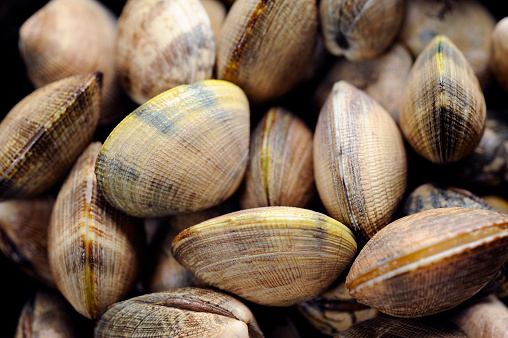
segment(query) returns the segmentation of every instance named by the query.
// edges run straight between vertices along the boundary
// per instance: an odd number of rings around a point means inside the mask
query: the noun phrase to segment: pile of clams
[[[12,53],[25,65],[17,75],[32,83],[0,120],[0,264],[11,313],[5,319],[7,336],[24,337],[443,337],[508,337],[508,115],[508,14],[477,0],[297,0],[127,0],[124,4],[93,0],[50,0],[46,5],[27,6],[16,33],[17,46]]]

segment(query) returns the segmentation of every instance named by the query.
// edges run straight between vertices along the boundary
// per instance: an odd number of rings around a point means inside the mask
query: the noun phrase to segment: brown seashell
[[[284,108],[274,107],[268,111],[258,124],[251,137],[250,150],[250,158],[245,177],[245,188],[240,200],[241,207],[244,209],[267,206],[284,206],[307,207],[310,203],[315,194],[314,176],[312,160],[312,133],[302,120]]]
[[[213,33],[207,13],[199,0],[149,0],[143,1],[129,0],[126,4],[118,21],[118,36],[116,42],[116,65],[123,88],[133,101],[141,104],[171,88],[211,78],[215,59],[215,44],[213,38]]]
[[[31,197],[41,194],[62,178],[72,165],[79,155],[92,139],[99,117],[99,107],[101,99],[101,73],[97,73],[70,77],[47,85],[38,89],[15,105],[0,124],[0,193],[0,200]]]
[[[122,299],[132,288],[137,280],[139,272],[144,238],[142,225],[108,205],[102,196],[97,183],[94,172],[95,161],[101,148],[100,141],[89,145],[77,161],[63,185],[56,200],[48,232],[48,253],[52,272],[59,289],[75,310],[87,318],[94,319],[110,305]]]
[[[406,155],[401,135],[394,121],[386,111],[376,102],[362,91],[357,89],[343,80],[334,85],[332,92],[320,113],[314,137],[314,170],[317,189],[324,205],[331,216],[347,225],[363,238],[367,240],[388,223],[402,198],[406,185]]]
[[[19,200],[12,200],[0,203],[0,249],[4,254],[8,258],[29,275],[41,281],[50,286],[55,287],[55,285],[49,265],[47,251],[47,230],[55,199],[51,196],[46,196],[35,199]]]
[[[461,208],[441,208],[420,212],[400,219],[390,224],[377,233],[364,247],[354,262],[346,280],[346,285],[350,294],[358,301],[393,316],[402,317],[417,317],[430,315],[450,309],[474,295],[489,282],[508,257],[508,216],[492,211]]]
[[[507,58],[508,52],[508,18],[504,18],[497,23],[492,34],[491,54],[490,59],[490,66],[497,80],[501,85],[504,89],[504,90],[508,92],[508,62]]]
[[[383,53],[389,46],[396,36],[404,18],[404,0],[379,0],[375,1],[361,0],[321,0],[320,5],[320,20],[326,48],[332,54],[339,56],[344,55],[348,60],[359,61],[373,58]]]
[[[416,58],[436,35],[445,35],[458,47],[472,67],[482,86],[486,86],[490,78],[489,62],[491,43],[491,37],[496,21],[490,12],[482,5],[481,1],[473,0],[452,0],[438,1],[416,0],[406,0],[405,22],[400,30],[400,38],[409,48]]]
[[[259,103],[277,98],[288,92],[305,74],[312,61],[317,35],[318,20],[316,2],[312,0],[293,1],[289,0],[238,0],[232,7],[227,16],[221,31],[217,51],[217,77],[234,83],[241,87],[252,102]]]
[[[399,124],[406,139],[418,154],[435,163],[447,163],[457,161],[471,153],[479,143],[483,133],[486,119],[486,105],[482,91],[473,70],[458,48],[446,36],[437,36],[427,46],[418,57],[413,66],[410,73],[407,87],[403,97]]]
[[[98,321],[95,328],[94,337],[135,337],[149,335],[155,337],[243,337],[261,338],[263,335],[251,311],[241,302],[230,296],[210,289],[184,288],[171,291],[149,294],[137,297],[115,304],[106,311]]]

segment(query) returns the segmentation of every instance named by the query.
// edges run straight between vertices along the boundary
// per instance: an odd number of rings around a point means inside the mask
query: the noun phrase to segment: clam
[[[451,0],[443,1],[409,0],[406,3],[405,19],[400,31],[399,37],[409,48],[415,57],[421,53],[433,38],[439,35],[445,35],[458,47],[472,67],[482,86],[486,86],[490,78],[489,62],[491,43],[491,37],[496,21],[494,17],[480,1],[474,0]]]
[[[305,74],[312,61],[317,37],[317,29],[318,25],[316,1],[312,0],[293,1],[289,0],[237,0],[230,10],[222,27],[217,48],[217,75],[219,79],[230,81],[241,87],[252,102],[261,102],[278,98],[290,90]]]
[[[105,124],[115,119],[119,113],[118,107],[120,98],[121,90],[114,65],[114,49],[116,34],[116,19],[111,11],[99,2],[94,0],[51,0],[22,24],[19,33],[19,49],[27,70],[28,76],[33,84],[37,87],[41,87],[52,82],[71,76],[99,71],[103,73],[103,98],[101,106],[100,124]]]
[[[508,201],[503,198],[499,196],[493,195],[488,195],[480,197],[486,202],[486,203],[497,211],[501,213],[503,213],[508,214]]]
[[[391,223],[376,234],[364,247],[355,260],[347,277],[346,285],[351,296],[361,303],[375,308],[384,313],[399,317],[417,317],[430,315],[450,309],[471,297],[488,283],[508,257],[508,216],[493,211],[463,208],[439,208],[420,212],[397,220]]]
[[[507,59],[508,51],[508,18],[505,18],[497,23],[492,34],[491,55],[490,62],[490,66],[497,81],[501,84],[505,91],[508,91],[508,63]]]
[[[204,282],[258,304],[272,306],[290,306],[316,297],[333,282],[352,260],[356,250],[356,241],[351,231],[345,226],[333,219],[317,212],[293,207],[265,207],[239,211],[214,218],[189,228],[177,235],[173,242],[172,253],[177,260]]]
[[[391,116],[376,102],[362,91],[344,81],[335,84],[326,103],[321,110],[314,135],[314,170],[317,189],[324,205],[330,215],[351,228],[365,240],[371,237],[380,229],[388,223],[402,198],[406,185],[406,155],[401,134]]]
[[[217,44],[220,31],[226,16],[226,9],[224,3],[219,0],[201,0],[203,7],[207,13],[210,21],[211,27],[213,31],[215,44]]]
[[[148,0],[144,1],[130,0],[125,5],[118,21],[118,36],[116,42],[116,65],[122,86],[132,100],[140,104],[167,90],[180,85],[192,83],[211,78],[215,59],[215,45],[212,28],[207,13],[199,0]]]
[[[259,338],[263,335],[251,311],[241,302],[230,296],[214,290],[194,288],[183,288],[172,291],[148,294],[130,299],[113,305],[98,320],[95,328],[94,337],[139,337],[143,336],[164,337],[246,337]]]
[[[39,195],[48,189],[65,175],[79,155],[92,139],[99,117],[99,107],[101,99],[101,83],[102,75],[98,73],[70,77],[49,84],[34,91],[14,106],[0,124],[0,193],[0,201],[8,199],[32,197]]]
[[[312,133],[302,120],[286,109],[279,107],[274,107],[268,111],[258,124],[251,137],[250,150],[250,158],[245,177],[245,188],[240,201],[241,207],[244,209],[267,206],[283,206],[306,207],[310,204],[315,193],[314,177],[312,159]]]
[[[0,250],[19,267],[26,273],[50,286],[55,286],[49,265],[47,251],[47,230],[54,203],[54,199],[51,195],[37,198],[21,200],[11,200],[0,203]]]
[[[50,266],[58,288],[76,311],[87,318],[94,319],[110,305],[122,299],[132,288],[137,280],[139,273],[144,237],[142,225],[108,205],[100,193],[94,173],[94,164],[101,147],[100,141],[90,144],[79,158],[62,186],[55,203],[48,232],[48,250]]]
[[[98,183],[105,198],[112,205],[128,214],[139,217],[155,217],[178,213],[201,210],[217,205],[233,194],[240,184],[248,161],[249,133],[249,107],[247,99],[241,89],[229,82],[217,80],[207,80],[190,85],[183,85],[163,93],[144,104],[128,116],[114,129],[105,142],[97,159],[96,172]]]
[[[370,59],[379,55],[387,49],[396,36],[404,18],[404,0],[380,0],[376,1],[360,0],[349,1],[345,0],[321,0],[319,9],[321,25],[326,48],[331,53],[337,56],[344,55],[348,60],[357,61]]]
[[[434,163],[447,163],[457,161],[471,153],[479,143],[483,133],[486,119],[486,105],[482,91],[473,70],[458,48],[446,36],[436,36],[420,54],[412,67],[406,89],[403,95],[399,124],[406,139],[417,153]]]

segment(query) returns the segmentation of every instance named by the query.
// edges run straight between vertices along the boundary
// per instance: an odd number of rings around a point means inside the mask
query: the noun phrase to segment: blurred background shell
[[[492,34],[492,40],[490,62],[490,66],[497,80],[502,86],[505,91],[508,92],[508,41],[508,18],[504,18],[496,24],[495,28]]]

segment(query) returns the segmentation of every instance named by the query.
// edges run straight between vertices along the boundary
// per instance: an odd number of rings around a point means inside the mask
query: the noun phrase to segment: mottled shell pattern
[[[152,337],[223,337],[262,338],[263,335],[252,313],[244,304],[232,297],[223,293],[209,289],[189,288],[182,288],[171,291],[143,295],[115,304],[106,311],[98,321],[95,328],[94,337],[138,337],[148,335]]]
[[[232,293],[257,304],[272,306],[290,306],[314,298],[326,289],[348,265],[354,257],[357,246],[353,234],[346,226],[327,216],[310,210],[290,207],[265,207],[239,211],[214,218],[184,230],[174,239],[172,251],[175,258],[200,279],[211,285]]]
[[[237,0],[230,10],[222,28],[217,49],[217,78],[235,83],[243,89],[251,102],[262,102],[278,98],[290,90],[305,74],[312,61],[318,30],[317,6],[315,0]]]
[[[100,141],[90,144],[79,158],[62,186],[55,203],[48,232],[48,251],[51,270],[59,289],[76,311],[90,319],[94,319],[110,305],[122,299],[132,288],[139,277],[144,239],[142,224],[135,219],[127,216],[107,204],[100,192],[94,172],[95,161],[101,147]]]
[[[283,206],[306,207],[310,204],[315,194],[314,176],[312,158],[312,132],[302,120],[286,109],[279,107],[274,107],[268,111],[258,124],[251,136],[250,153],[250,158],[245,177],[245,188],[241,197],[240,202],[242,209],[269,206]]]
[[[19,31],[19,45],[20,53],[24,61],[29,78],[36,87],[40,87],[52,82],[71,76],[90,73],[100,71],[103,75],[103,90],[100,123],[105,124],[116,118],[119,113],[118,108],[121,90],[115,69],[115,59],[116,19],[109,9],[96,0],[52,0],[24,22]]]
[[[371,59],[383,53],[393,41],[397,34],[404,18],[404,0],[322,0],[319,7],[321,24],[326,48],[332,54],[338,56],[344,55],[349,61],[358,61]]]
[[[501,85],[504,89],[504,90],[508,92],[508,57],[507,59],[508,51],[508,18],[504,18],[497,23],[492,34],[491,55],[489,64],[497,80]]]
[[[339,81],[334,87],[320,113],[314,136],[314,170],[317,189],[324,205],[331,216],[350,227],[366,241],[389,222],[403,196],[406,186],[407,163],[402,137],[394,120],[379,104],[362,91],[344,81]]]
[[[208,16],[200,0],[129,0],[126,4],[118,21],[118,37],[116,43],[116,65],[123,88],[132,100],[140,104],[167,90],[180,85],[192,83],[211,78],[215,59],[215,47],[214,36]]]
[[[345,282],[350,294],[360,302],[392,316],[403,317],[418,317],[430,315],[450,309],[471,297],[488,283],[508,257],[508,216],[493,211],[462,208],[442,208],[419,212],[391,223],[376,234],[364,247],[355,260]]]
[[[128,214],[139,217],[155,217],[184,212],[198,211],[217,205],[233,194],[240,184],[248,161],[250,112],[247,98],[240,88],[226,81],[214,80],[206,80],[190,85],[183,85],[164,92],[141,106],[127,117],[114,129],[105,142],[97,159],[96,170],[97,179],[103,195],[110,204]]]
[[[99,119],[99,108],[101,100],[101,83],[102,75],[98,73],[74,76],[54,82],[36,90],[15,105],[0,124],[0,183],[0,201],[5,199],[32,197],[41,194],[62,178],[91,140]]]
[[[457,161],[471,153],[479,143],[483,134],[486,118],[486,103],[478,81],[473,70],[458,48],[446,36],[438,36],[432,40],[418,57],[411,70],[407,86],[403,98],[399,124],[406,139],[416,152],[430,161],[436,163],[447,163]]]

